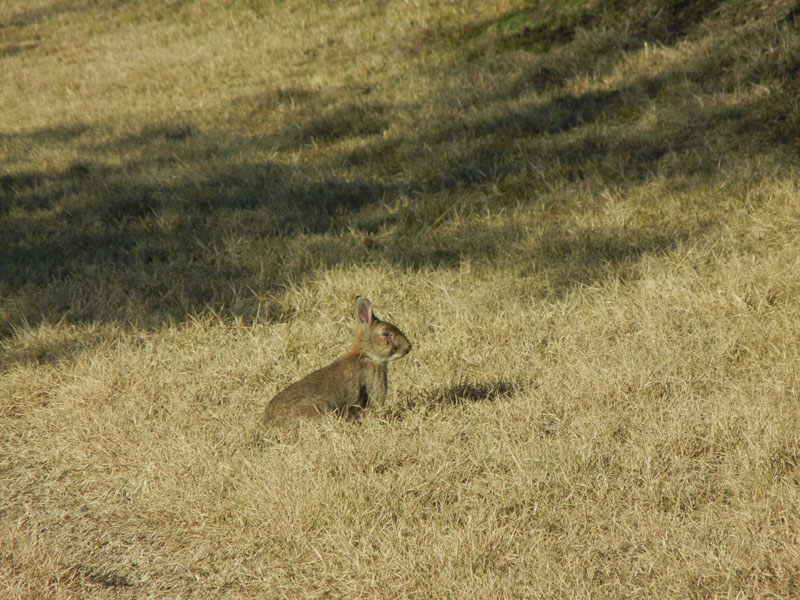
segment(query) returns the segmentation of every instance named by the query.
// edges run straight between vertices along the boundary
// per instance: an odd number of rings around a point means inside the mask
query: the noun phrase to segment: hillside
[[[590,598],[795,598],[800,593],[800,5],[792,1],[608,0],[473,2],[88,1],[0,2],[0,440],[0,598]],[[411,355],[390,365],[389,401],[355,423],[330,419],[269,431],[259,422],[266,403],[280,389],[346,350],[353,332],[355,294],[364,295],[413,342]]]

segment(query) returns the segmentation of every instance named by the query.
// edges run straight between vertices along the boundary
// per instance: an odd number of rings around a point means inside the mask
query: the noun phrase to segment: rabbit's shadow
[[[461,381],[451,385],[422,391],[410,396],[403,402],[399,402],[383,409],[378,409],[376,417],[385,423],[402,421],[407,414],[414,412],[426,414],[447,406],[463,406],[474,403],[491,402],[511,396],[518,390],[519,386],[503,380],[476,382]],[[258,428],[253,432],[252,441],[255,446],[262,448],[283,443],[295,443],[302,429],[298,420],[277,428]],[[330,431],[339,427],[336,423],[342,421],[341,417],[330,414],[323,418],[327,418],[324,430]],[[355,426],[361,423],[360,414],[348,421]]]
[[[483,402],[493,402],[499,399],[510,396],[515,392],[517,386],[507,381],[500,380],[496,381],[476,382],[462,381],[449,386],[442,387],[421,391],[388,410],[385,416],[388,420],[401,420],[405,414],[411,411],[429,412],[441,406],[463,406],[469,404]]]

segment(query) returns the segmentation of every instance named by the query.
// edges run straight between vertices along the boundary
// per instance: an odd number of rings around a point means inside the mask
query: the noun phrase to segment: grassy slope
[[[798,68],[800,52],[794,3],[776,2],[371,3],[59,2],[0,2],[0,245],[0,596],[7,597],[616,597],[797,597],[800,571],[800,249]],[[280,387],[330,360],[349,343],[354,294],[366,294],[415,344],[411,356],[392,366],[389,405],[355,424],[331,421],[265,434],[257,424],[265,403]]]

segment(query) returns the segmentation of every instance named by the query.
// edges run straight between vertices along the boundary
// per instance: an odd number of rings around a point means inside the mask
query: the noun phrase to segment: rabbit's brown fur
[[[268,405],[264,417],[265,422],[273,423],[296,417],[314,417],[331,412],[347,417],[357,416],[370,402],[381,405],[385,402],[387,391],[387,363],[404,356],[411,350],[411,344],[402,332],[392,324],[380,320],[374,315],[370,301],[360,296],[356,297],[356,311],[360,321],[351,349],[332,363],[310,374],[289,386],[275,396]]]

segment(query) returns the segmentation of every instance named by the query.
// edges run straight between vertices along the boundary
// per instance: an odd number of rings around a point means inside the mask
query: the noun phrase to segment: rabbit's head
[[[380,320],[374,313],[370,301],[358,295],[356,301],[356,311],[361,324],[358,342],[361,351],[375,362],[386,363],[403,357],[411,350],[411,344],[402,332],[392,324]]]

